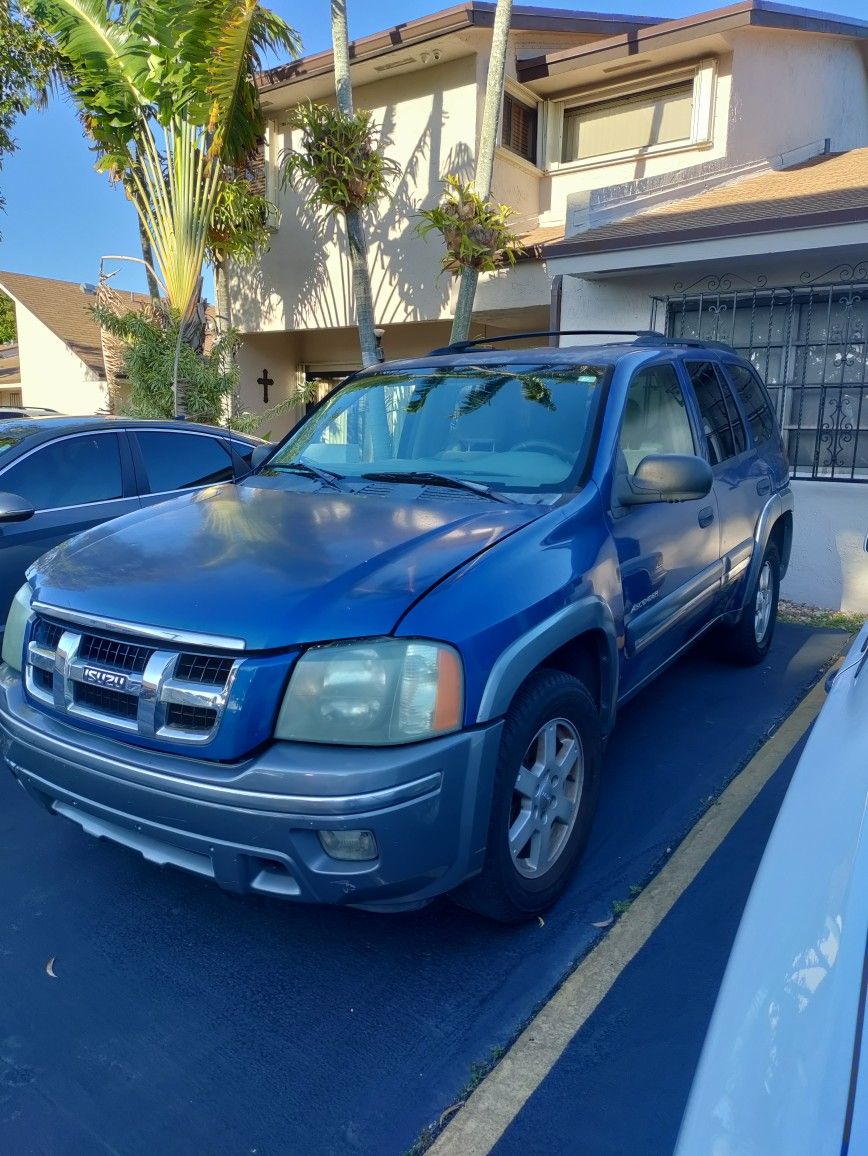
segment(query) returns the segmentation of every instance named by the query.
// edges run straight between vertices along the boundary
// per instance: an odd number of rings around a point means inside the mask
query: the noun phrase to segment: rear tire
[[[777,545],[770,541],[764,553],[758,574],[739,621],[735,626],[727,629],[724,635],[727,654],[732,660],[742,665],[755,665],[763,661],[770,649],[777,618],[780,581],[780,558]]]
[[[536,917],[554,903],[565,890],[587,842],[598,795],[602,754],[602,730],[597,707],[584,685],[570,675],[556,670],[541,670],[530,676],[507,711],[497,764],[485,862],[481,873],[462,886],[453,896],[457,903],[503,923],[513,923]]]

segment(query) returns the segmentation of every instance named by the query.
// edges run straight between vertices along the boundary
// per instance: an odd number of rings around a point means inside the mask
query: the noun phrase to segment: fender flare
[[[520,636],[508,646],[494,663],[484,688],[476,718],[477,723],[488,722],[504,714],[517,691],[529,675],[548,657],[566,644],[591,631],[601,632],[606,642],[601,671],[601,717],[605,734],[610,731],[614,723],[618,691],[618,636],[613,615],[608,605],[599,598],[589,597],[565,607]]]

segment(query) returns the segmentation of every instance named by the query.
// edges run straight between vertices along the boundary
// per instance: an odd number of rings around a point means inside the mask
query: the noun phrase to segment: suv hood
[[[280,649],[294,644],[390,634],[406,610],[444,576],[544,512],[540,507],[500,504],[454,491],[418,499],[419,488],[400,483],[382,495],[280,489],[249,482],[210,488],[126,516],[84,533],[43,555],[30,574],[37,598],[53,606],[143,625],[221,635],[243,640],[248,649]]]

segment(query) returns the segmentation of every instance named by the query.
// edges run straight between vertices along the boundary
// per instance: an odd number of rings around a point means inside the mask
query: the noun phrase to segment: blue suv
[[[0,673],[0,719],[5,763],[34,799],[93,834],[217,881],[228,890],[386,910],[408,909],[449,891],[463,904],[505,922],[538,915],[562,893],[587,841],[598,791],[604,745],[620,706],[703,634],[714,628],[720,647],[742,662],[762,661],[774,631],[779,584],[790,554],[793,505],[782,441],[765,388],[751,365],[725,346],[639,334],[613,344],[512,349],[471,342],[358,372],[328,397],[240,484],[216,485],[87,531],[39,559],[15,598],[4,635]]]

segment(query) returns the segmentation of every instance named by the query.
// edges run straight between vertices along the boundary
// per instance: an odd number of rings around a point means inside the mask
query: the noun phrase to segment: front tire
[[[531,675],[512,703],[506,717],[496,771],[485,863],[481,873],[463,886],[454,896],[457,902],[498,921],[512,923],[535,917],[552,905],[564,892],[587,842],[598,795],[603,741],[598,709],[584,685],[566,673],[544,669]]]
[[[770,542],[766,548],[757,577],[738,623],[729,630],[726,638],[728,655],[736,662],[743,665],[755,665],[763,661],[770,649],[777,618],[780,582],[780,556],[776,543]]]

